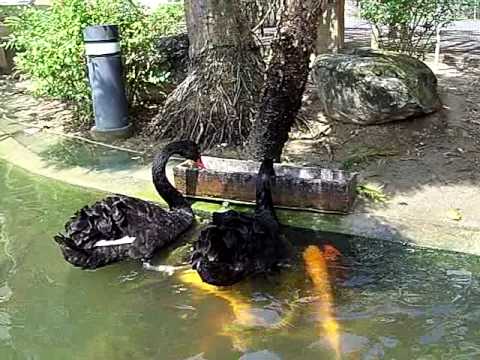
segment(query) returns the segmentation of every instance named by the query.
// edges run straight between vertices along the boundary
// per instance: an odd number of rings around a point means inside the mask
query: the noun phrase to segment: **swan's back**
[[[234,211],[229,211],[225,213],[215,214],[212,223],[203,230],[194,245],[194,250],[192,254],[192,266],[197,270],[203,281],[214,285],[223,286],[231,285],[250,275],[267,271],[273,268],[283,255],[283,249],[279,236],[279,226],[275,219],[268,213],[260,213],[250,216],[238,213]]]
[[[76,266],[84,268],[95,268],[128,258],[137,259],[149,259],[156,250],[170,244],[193,223],[193,213],[187,209],[182,209],[167,211],[155,204],[138,199],[125,196],[110,196],[78,211],[65,225],[65,235],[59,234],[54,238],[60,246],[66,260]],[[123,241],[126,243],[115,245],[108,245]]]
[[[166,211],[153,203],[126,196],[111,196],[77,212],[65,226],[65,234],[58,234],[54,239],[59,245],[66,260],[76,266],[87,268],[94,268],[127,258],[140,259],[148,261],[156,250],[169,244],[183,232],[193,223],[194,217],[190,204],[183,196],[169,181],[166,175],[166,167],[169,159],[174,153],[196,162],[199,166],[203,166],[199,149],[196,143],[188,140],[171,142],[154,156],[152,164],[152,179],[155,187],[160,195],[170,207],[170,211]]]

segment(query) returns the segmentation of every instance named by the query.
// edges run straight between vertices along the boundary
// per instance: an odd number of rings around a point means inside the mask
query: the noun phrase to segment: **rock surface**
[[[429,67],[422,62],[409,56],[400,54],[390,54],[365,50],[357,50],[350,53],[321,55],[315,60],[312,75],[325,115],[338,121],[362,125],[371,125],[400,120],[431,113],[441,108],[441,103],[437,90],[437,79]]]

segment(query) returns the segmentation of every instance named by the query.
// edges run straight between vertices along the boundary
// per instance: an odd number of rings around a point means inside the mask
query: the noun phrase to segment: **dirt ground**
[[[480,176],[480,93],[480,71],[477,66],[463,69],[455,64],[442,64],[437,73],[444,109],[430,116],[375,126],[362,126],[339,123],[325,118],[322,114],[313,87],[308,88],[301,115],[304,125],[294,130],[283,154],[283,160],[304,165],[318,165],[359,171],[363,180],[383,184],[387,193],[400,193],[428,184],[448,184],[461,182],[478,183]],[[27,83],[4,77],[0,78],[1,116],[7,116],[30,122],[33,126],[44,127],[47,131],[72,132],[72,127],[67,125],[72,114],[60,102],[34,99],[28,94]],[[139,131],[159,109],[155,106],[145,112],[132,114],[136,134],[128,140],[117,141],[115,145],[150,154],[159,143],[153,143]],[[206,152],[215,156],[248,158],[248,153],[239,148],[219,147]],[[82,128],[76,135],[89,137],[89,132]]]
[[[375,126],[359,126],[334,122],[323,117],[314,93],[310,93],[304,113],[310,119],[318,118],[312,132],[314,136],[309,138],[306,132],[297,132],[293,135],[298,138],[290,142],[285,150],[284,155],[288,161],[316,164],[333,161],[339,167],[360,171],[363,178],[383,183],[387,192],[400,191],[426,184],[447,184],[461,182],[478,182],[480,176],[480,94],[477,90],[480,86],[480,69],[461,70],[453,66],[444,65],[437,73],[439,81],[439,89],[444,105],[442,110],[429,116]]]
[[[300,117],[304,125],[292,131],[291,139],[284,150],[283,160],[304,165],[317,165],[359,171],[363,181],[378,183],[390,194],[407,191],[429,184],[445,185],[459,182],[480,183],[480,94],[477,90],[480,86],[480,71],[473,68],[466,70],[452,64],[442,66],[437,72],[439,88],[444,105],[443,110],[429,116],[375,126],[362,126],[339,123],[328,119],[323,116],[313,88],[308,89]],[[243,149],[218,147],[207,152],[215,156],[249,158],[248,152]],[[143,148],[146,141],[141,136],[127,141],[124,145],[138,149]]]

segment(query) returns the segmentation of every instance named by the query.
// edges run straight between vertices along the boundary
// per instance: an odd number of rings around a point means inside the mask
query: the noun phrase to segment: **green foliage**
[[[372,26],[376,28],[379,35],[378,40],[380,47],[386,49],[405,53],[421,57],[431,48],[434,37],[438,28],[446,25],[454,19],[459,10],[460,1],[443,0],[360,0],[361,16],[371,22]]]
[[[365,183],[357,186],[357,194],[367,200],[369,200],[375,203],[386,203],[388,199],[387,195],[385,194],[383,186],[378,184],[370,183]]]
[[[457,0],[459,3],[459,7],[460,9],[458,18],[469,19],[478,19],[480,14],[480,0]]]
[[[163,5],[159,7],[149,16],[144,18],[144,22],[136,22],[130,27],[125,27],[126,31],[122,35],[125,39],[123,43],[125,49],[124,54],[125,65],[127,70],[126,75],[131,102],[135,102],[142,93],[146,91],[148,87],[155,86],[160,92],[169,82],[169,73],[163,68],[158,66],[161,62],[158,61],[158,50],[155,46],[159,37],[177,33],[181,30],[181,26],[184,22],[184,9],[182,5]]]
[[[168,74],[152,65],[155,52],[154,42],[157,38],[177,32],[184,18],[183,6],[177,5],[167,5],[159,7],[153,14],[148,15],[145,9],[133,0],[54,0],[51,8],[43,9],[28,7],[15,16],[6,19],[12,33],[9,44],[17,49],[16,64],[18,69],[34,81],[34,90],[37,95],[53,97],[72,102],[77,106],[83,116],[90,114],[90,93],[87,80],[82,31],[86,26],[98,24],[116,24],[120,27],[122,53],[125,64],[124,68],[130,105],[134,105],[143,89],[151,84],[160,85],[168,80]]]
[[[17,14],[21,11],[22,7],[23,6],[0,6],[0,24],[6,18]]]

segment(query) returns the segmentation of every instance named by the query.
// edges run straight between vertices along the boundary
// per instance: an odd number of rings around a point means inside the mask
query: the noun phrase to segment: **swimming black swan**
[[[271,185],[275,178],[272,160],[264,160],[261,165],[256,182],[256,208],[253,216],[238,213],[232,210],[221,213],[214,213],[212,222],[203,230],[195,243],[191,258],[192,266],[198,273],[203,281],[212,285],[223,286],[232,285],[250,275],[267,271],[274,268],[285,255],[286,248],[279,236],[279,225],[275,213],[271,193]]]
[[[159,153],[154,157],[152,169],[153,182],[158,192],[170,207],[170,212],[150,202],[122,195],[110,196],[78,211],[65,225],[66,234],[57,234],[54,239],[59,245],[66,261],[77,267],[93,269],[128,258],[148,261],[156,250],[174,241],[178,236],[189,228],[193,222],[194,215],[190,205],[187,201],[169,182],[165,173],[168,160],[172,155],[176,154],[195,161],[198,166],[203,167],[198,147],[193,141],[178,141],[169,144]]]

